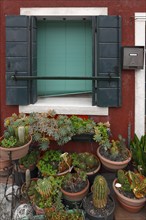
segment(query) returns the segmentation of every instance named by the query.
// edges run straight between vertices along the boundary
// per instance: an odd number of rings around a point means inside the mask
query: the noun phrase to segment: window
[[[37,75],[40,76],[92,76],[92,24],[91,20],[80,18],[80,20],[74,20],[70,18],[65,18],[58,20],[38,20],[37,23]],[[92,84],[91,80],[42,80],[37,80],[38,96],[60,95],[73,94],[88,93],[92,91]]]
[[[8,105],[25,105],[34,104],[37,100],[37,84],[36,80],[30,80],[27,78],[34,77],[38,77],[39,67],[37,70],[37,54],[36,49],[38,44],[36,35],[37,27],[37,20],[35,17],[21,16],[7,16],[6,19],[6,75],[7,82],[6,83],[7,101],[6,99]],[[120,62],[121,22],[121,18],[118,16],[93,16],[92,19],[92,77],[97,79],[92,81],[92,106],[109,107],[117,107],[121,105],[121,67]],[[87,68],[91,68],[91,65],[87,66],[87,62],[81,62],[80,71],[84,65]],[[16,80],[14,80],[10,77],[14,75]],[[90,82],[87,87],[91,89]],[[24,80],[22,80],[22,77],[28,77]],[[81,85],[78,89],[80,88],[82,91],[86,88],[81,89]],[[55,61],[57,66],[59,61]],[[87,43],[84,48],[88,47]],[[83,74],[87,73],[85,70]],[[66,65],[70,66],[67,62]],[[70,70],[74,69],[72,67]]]

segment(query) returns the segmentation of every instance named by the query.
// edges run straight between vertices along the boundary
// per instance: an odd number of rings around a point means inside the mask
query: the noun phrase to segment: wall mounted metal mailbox
[[[144,63],[144,47],[142,46],[136,46],[132,47],[128,46],[127,47],[123,47],[123,69],[143,69]]]

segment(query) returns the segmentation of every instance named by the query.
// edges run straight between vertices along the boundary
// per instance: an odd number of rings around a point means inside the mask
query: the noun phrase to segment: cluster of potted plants
[[[68,200],[74,202],[84,201],[84,208],[88,216],[91,214],[91,212],[85,209],[89,207],[86,203],[90,204],[93,216],[89,217],[96,220],[98,215],[97,208],[100,214],[106,208],[109,201],[113,204],[112,208],[108,210],[109,215],[113,216],[114,204],[114,200],[109,195],[109,189],[104,178],[98,174],[101,165],[108,171],[117,172],[118,179],[114,180],[113,184],[113,188],[118,199],[124,208],[133,211],[130,205],[122,198],[118,198],[119,194],[123,197],[129,197],[128,200],[134,199],[136,208],[134,209],[134,213],[140,210],[146,200],[146,135],[139,138],[135,135],[130,144],[130,149],[128,149],[125,139],[119,134],[118,140],[112,140],[111,135],[110,124],[102,122],[97,123],[89,118],[83,118],[76,116],[58,115],[53,110],[46,113],[31,113],[30,115],[20,114],[14,114],[5,120],[5,130],[4,135],[0,140],[0,162],[7,161],[7,168],[12,160],[18,160],[19,168],[24,171],[29,168],[31,171],[31,165],[37,166],[41,178],[32,180],[24,188],[33,204],[37,205],[45,211],[45,215],[50,219],[67,219],[68,215],[70,219],[74,212],[82,215],[82,211],[67,211],[62,201]],[[88,152],[80,153],[76,153],[62,152],[58,150],[48,149],[50,140],[56,141],[58,145],[63,145],[77,135],[84,135],[82,134],[91,135],[93,141],[97,142],[97,156]],[[60,192],[58,196],[54,196],[50,202],[51,194],[47,194],[51,188],[51,184],[58,189],[53,189],[53,193]],[[127,170],[127,165],[131,163],[133,170]],[[83,191],[83,196],[76,197],[80,190]],[[90,175],[94,175],[94,181],[90,182]],[[76,193],[73,198],[69,198],[71,193]],[[142,199],[142,206],[138,205]],[[21,168],[22,163],[26,168]],[[66,196],[65,191],[69,191]],[[124,206],[125,202],[128,205]],[[30,196],[34,194],[35,196]]]
[[[14,137],[13,133],[14,134],[18,128],[18,127],[23,126],[29,135],[33,137],[33,142],[37,142],[39,144],[40,148],[41,149],[46,150],[48,147],[51,140],[55,140],[56,141],[58,145],[63,145],[71,140],[74,136],[79,135],[86,134],[86,135],[90,134],[94,137],[92,138],[97,140],[97,134],[96,132],[101,125],[101,124],[105,125],[107,132],[109,129],[108,123],[96,123],[93,119],[87,118],[83,118],[79,116],[71,115],[73,116],[61,115],[57,115],[53,110],[46,113],[39,113],[35,112],[28,115],[24,114],[13,114],[10,117],[6,118],[4,123],[6,131],[5,132],[7,135],[7,132],[11,132],[11,136],[10,141],[9,139],[11,145],[15,144],[13,139]],[[5,139],[7,137],[9,136],[5,135]],[[103,135],[103,131],[101,130],[102,135]]]
[[[39,214],[46,216],[46,219],[57,220],[65,220],[74,219],[85,220],[86,215],[92,219],[106,219],[111,219],[114,215],[115,203],[113,199],[110,195],[109,187],[106,180],[103,176],[99,175],[95,176],[94,183],[90,189],[88,177],[84,171],[72,172],[65,175],[59,176],[51,176],[35,179],[30,179],[28,170],[27,172],[26,183],[22,187],[21,191],[25,198],[29,197],[28,198],[35,210],[37,215]],[[68,201],[75,205],[74,207],[66,206],[66,202],[63,201]],[[83,201],[83,207],[77,205],[77,203]],[[89,207],[89,203],[91,204]]]

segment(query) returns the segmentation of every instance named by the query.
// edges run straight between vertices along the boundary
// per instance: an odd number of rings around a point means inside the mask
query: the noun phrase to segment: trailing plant
[[[133,195],[134,196],[139,199],[145,197],[146,197],[146,177],[140,174],[141,173],[136,173],[132,171],[128,170],[129,171],[119,170],[118,169],[117,176],[117,180],[116,187],[122,192],[131,192]]]
[[[54,110],[53,110],[46,113],[31,113],[29,117],[33,119],[34,123],[31,124],[30,131],[34,136],[34,140],[37,141],[41,142],[44,144],[40,147],[44,150],[46,150],[48,147],[49,142],[50,144],[50,139],[54,138],[53,139],[59,144],[57,145],[62,145],[70,141],[73,135],[73,130],[71,121],[69,117],[65,115],[59,115],[57,116]]]
[[[146,134],[140,137],[139,139],[135,133],[133,140],[131,140],[130,147],[131,153],[132,151],[132,157],[134,162],[136,166],[138,171],[144,175],[146,176]]]
[[[46,150],[48,149],[50,142],[50,140],[54,132],[57,128],[57,124],[55,118],[54,118],[56,114],[55,111],[51,110],[46,113],[42,113],[34,112],[29,115],[30,120],[34,122],[32,123],[31,123],[29,131],[30,131],[30,134],[32,134],[33,138],[34,141],[39,143],[40,147],[40,149],[45,151]]]
[[[106,206],[107,202],[107,200],[109,192],[109,188],[106,180],[103,176],[99,175],[100,176],[96,176],[93,183],[92,187],[93,199],[93,203],[96,208],[104,208]]]

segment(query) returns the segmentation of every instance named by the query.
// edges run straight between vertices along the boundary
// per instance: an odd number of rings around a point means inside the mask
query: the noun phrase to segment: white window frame
[[[141,135],[144,135],[145,131],[145,70],[145,56],[144,58],[144,68],[135,71],[135,133],[139,136],[137,137],[141,137]],[[138,46],[145,46],[146,32],[146,28],[145,24],[146,20],[146,13],[135,13],[135,45]]]
[[[64,98],[56,97],[51,97],[47,98],[41,98],[34,104],[29,105],[25,106],[19,106],[19,112],[29,113],[34,112],[44,112],[53,109],[55,110],[57,114],[72,114],[91,115],[98,115],[107,116],[109,113],[109,108],[105,107],[92,106],[92,99],[87,97],[81,98],[72,98],[62,97]],[[108,11],[107,7],[59,7],[43,8],[36,7],[32,8],[20,8],[20,15],[33,16],[45,16],[43,17],[52,16],[93,16],[104,15],[108,15]]]

